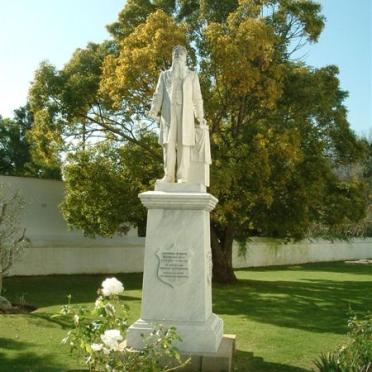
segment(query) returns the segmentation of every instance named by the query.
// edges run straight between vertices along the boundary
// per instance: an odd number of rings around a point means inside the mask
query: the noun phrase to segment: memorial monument
[[[210,212],[217,203],[217,199],[206,191],[209,181],[209,167],[211,159],[208,127],[204,118],[203,102],[197,73],[188,69],[186,65],[186,47],[176,46],[173,50],[171,68],[160,75],[148,116],[157,121],[160,128],[159,144],[163,146],[164,162],[164,177],[156,182],[155,191],[140,193],[139,198],[148,211],[141,314],[141,318],[129,327],[127,334],[127,345],[137,349],[143,347],[141,334],[148,334],[156,323],[166,326],[174,326],[183,341],[176,346],[184,353],[217,353],[223,336],[223,321],[212,312],[212,259],[210,243]]]

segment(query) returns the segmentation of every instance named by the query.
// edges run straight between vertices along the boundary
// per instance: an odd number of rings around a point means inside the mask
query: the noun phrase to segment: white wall
[[[0,176],[0,182],[9,186],[11,190],[18,190],[25,202],[25,206],[20,225],[26,228],[26,234],[31,242],[31,247],[25,250],[19,261],[12,268],[10,275],[36,275],[82,273],[137,272],[142,271],[143,261],[143,252],[144,238],[138,238],[136,229],[131,230],[126,236],[116,236],[111,239],[100,238],[92,239],[85,237],[81,231],[75,230],[69,230],[58,208],[63,198],[63,182],[59,181],[20,177]]]
[[[144,256],[144,238],[138,238],[135,230],[130,231],[126,236],[109,239],[100,238],[94,239],[88,239],[79,231],[69,231],[58,209],[58,205],[63,199],[63,183],[59,181],[0,176],[0,183],[5,183],[11,186],[13,190],[20,190],[26,203],[25,213],[21,222],[27,229],[27,235],[31,241],[31,247],[26,250],[18,262],[14,265],[10,275],[37,275],[60,274],[98,273],[142,272]],[[236,268],[277,265],[298,264],[302,263],[367,258],[372,258],[372,239],[355,239],[349,242],[339,241],[332,242],[326,241],[304,241],[297,243],[281,244],[271,239],[255,238],[248,243],[245,256],[238,256],[238,245],[234,243],[233,264]]]
[[[74,247],[68,246],[33,247],[26,250],[20,259],[13,267],[10,273],[11,276],[18,275],[38,275],[61,274],[85,274],[131,272],[143,272],[144,250],[144,245],[108,246],[101,245],[99,246]]]
[[[238,244],[234,243],[233,256],[233,266],[237,268],[297,264],[315,262],[337,261],[368,258],[372,258],[372,239],[355,239],[348,241],[334,241],[334,242],[322,240],[310,241],[303,241],[295,243],[283,244],[272,239],[262,238],[254,238],[248,243],[245,255],[239,255],[239,251]]]
[[[110,241],[99,240],[83,246],[51,245],[32,247],[26,250],[21,258],[14,266],[11,275],[33,275],[99,273],[138,272],[143,272],[144,250],[144,238],[133,238],[133,240],[119,247]],[[303,242],[287,244],[281,244],[265,238],[255,238],[248,245],[245,257],[239,255],[238,245],[234,243],[233,256],[233,267],[238,268],[298,264],[316,262],[338,261],[355,259],[372,258],[372,239],[359,239],[347,242],[337,241],[333,243],[326,241]]]

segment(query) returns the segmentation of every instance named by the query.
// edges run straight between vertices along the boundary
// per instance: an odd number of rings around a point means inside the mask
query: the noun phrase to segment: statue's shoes
[[[177,183],[187,183],[187,180],[183,179],[179,179],[178,178]]]
[[[174,179],[171,177],[165,176],[161,179],[159,179],[155,182],[164,183],[174,183]]]

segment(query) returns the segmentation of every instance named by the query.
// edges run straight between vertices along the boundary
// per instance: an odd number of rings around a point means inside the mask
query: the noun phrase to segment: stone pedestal
[[[176,345],[182,353],[215,353],[219,348],[223,334],[223,321],[216,315],[212,313],[212,294],[211,290],[212,268],[212,260],[210,244],[210,219],[209,214],[216,204],[218,199],[205,192],[205,186],[187,184],[157,184],[155,191],[146,192],[139,195],[142,202],[148,210],[142,302],[141,318],[128,328],[127,335],[127,345],[137,349],[143,348],[141,334],[148,334],[152,329],[152,325],[156,323],[166,326],[174,326],[183,341]]]

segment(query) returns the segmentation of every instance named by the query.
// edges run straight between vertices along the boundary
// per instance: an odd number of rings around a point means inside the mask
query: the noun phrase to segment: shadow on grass
[[[33,313],[28,319],[29,324],[37,327],[48,328],[55,328],[56,325],[63,329],[64,330],[68,330],[73,328],[73,322],[65,317],[66,316],[60,317],[52,317],[50,313],[36,312],[38,313]]]
[[[105,278],[114,276],[124,283],[125,291],[136,290],[140,291],[142,286],[142,273],[129,273],[131,274],[70,275],[37,276],[31,277],[17,277],[5,278],[4,285],[8,298],[12,301],[18,301],[20,297],[24,297],[25,301],[39,307],[45,307],[59,305],[63,305],[67,303],[67,295],[71,294],[72,298],[71,303],[89,303],[94,302],[97,297],[97,290]],[[138,297],[132,296],[124,296],[122,300],[129,301],[141,301],[140,293]]]
[[[63,365],[55,361],[53,355],[49,354],[38,355],[34,353],[21,351],[33,345],[32,343],[19,342],[12,339],[0,338],[0,371],[5,372],[61,372],[65,370]],[[1,353],[1,349],[12,350],[18,351],[16,355]]]
[[[255,357],[253,353],[237,350],[235,356],[235,360],[239,361],[235,365],[235,371],[240,372],[307,372],[311,370],[309,370],[289,365],[277,363],[266,362],[263,358],[259,357]]]
[[[18,341],[12,340],[14,339],[0,337],[0,351],[1,349],[14,350],[23,350],[33,345],[32,343]],[[1,352],[0,355],[1,357]],[[0,365],[1,367],[1,363]]]
[[[270,281],[241,279],[237,284],[229,286],[216,286],[214,292],[214,311],[219,314],[242,315],[248,319],[280,326],[318,332],[331,332],[341,334],[346,333],[347,320],[351,309],[356,312],[363,312],[372,307],[372,281],[354,281],[308,280],[299,282],[293,281]]]

